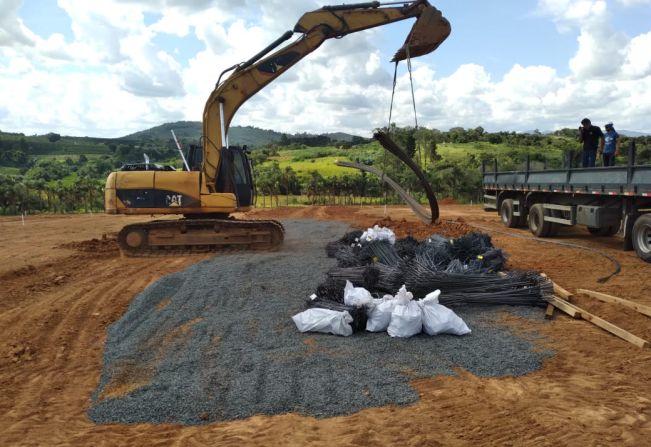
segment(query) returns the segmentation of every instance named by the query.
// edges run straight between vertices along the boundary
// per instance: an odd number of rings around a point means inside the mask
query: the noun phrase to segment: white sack
[[[367,311],[367,317],[366,330],[372,332],[379,332],[386,331],[390,323],[392,311],[396,303],[393,296],[389,295],[385,295],[383,299],[374,299],[372,304]]]
[[[438,303],[438,294],[435,299],[431,297],[419,301],[418,304],[422,310],[422,325],[423,331],[429,335],[445,334],[462,335],[470,333],[471,331],[464,321],[450,309]]]
[[[364,288],[360,287],[354,287],[351,282],[347,280],[344,290],[344,304],[351,306],[360,307],[370,305],[372,304],[373,300],[372,296],[370,292]]]
[[[416,302],[412,300],[414,294],[406,291],[406,287],[403,285],[394,299],[395,303],[391,316],[390,324],[387,329],[388,334],[393,337],[410,337],[421,332],[422,328],[422,311],[420,306]]]
[[[391,245],[394,245],[396,240],[395,233],[387,227],[380,227],[376,225],[372,228],[368,228],[366,232],[364,232],[360,238],[360,241],[364,242],[368,242],[376,240],[380,241],[385,240],[389,241]]]
[[[293,316],[292,319],[300,332],[319,332],[328,333],[336,335],[348,336],[352,335],[353,330],[350,324],[353,320],[352,316],[346,311],[338,311],[320,308],[311,308]]]
[[[439,303],[439,297],[441,293],[442,292],[438,289],[426,295],[422,302],[428,302]]]

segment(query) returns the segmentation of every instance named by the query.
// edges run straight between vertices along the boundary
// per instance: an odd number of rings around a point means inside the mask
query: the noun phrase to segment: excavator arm
[[[449,23],[440,12],[425,0],[417,0],[409,2],[392,3],[390,7],[377,2],[346,5],[329,6],[304,14],[296,24],[293,31],[288,31],[277,40],[248,61],[230,68],[221,74],[217,84],[206,103],[203,116],[203,138],[202,193],[214,193],[221,159],[221,151],[228,148],[228,129],[235,113],[243,103],[321,45],[326,39],[339,38],[351,33],[411,18],[417,19],[403,46],[394,55],[393,62],[420,56],[435,50],[450,34],[451,28]],[[270,54],[285,41],[291,38],[294,33],[302,34],[296,41]],[[221,77],[229,71],[234,71],[221,83]]]

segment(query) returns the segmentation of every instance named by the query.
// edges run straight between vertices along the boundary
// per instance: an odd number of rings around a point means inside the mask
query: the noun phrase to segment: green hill
[[[138,141],[165,141],[171,139],[171,131],[172,129],[179,139],[183,141],[198,141],[202,133],[202,123],[197,121],[180,121],[173,123],[168,123],[121,137],[119,140]],[[286,134],[270,130],[266,130],[251,126],[234,126],[229,129],[229,143],[233,145],[246,145],[253,148],[272,143],[279,143],[285,134],[289,139],[315,135],[309,134]],[[340,132],[335,133],[322,134],[334,141],[340,141],[349,142],[356,136]]]
[[[181,121],[173,123],[168,123],[121,137],[120,140],[159,141],[167,141],[172,137],[171,133],[172,129],[181,142],[198,141],[202,134],[202,123],[197,121]],[[247,145],[251,147],[261,146],[266,144],[280,141],[282,134],[271,130],[265,130],[250,126],[243,127],[239,126],[232,126],[229,131],[229,143],[235,145]]]

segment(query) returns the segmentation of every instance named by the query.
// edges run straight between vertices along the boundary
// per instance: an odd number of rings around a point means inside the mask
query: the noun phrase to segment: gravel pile
[[[285,221],[286,239],[281,251],[269,253],[249,253],[221,255],[161,279],[137,296],[123,317],[109,328],[100,383],[94,395],[88,414],[96,423],[164,423],[197,424],[290,412],[319,417],[351,414],[365,408],[390,404],[408,404],[418,400],[418,394],[408,383],[412,378],[454,374],[452,368],[459,367],[481,376],[523,375],[540,368],[544,359],[552,354],[534,349],[535,333],[524,338],[493,322],[504,308],[527,318],[542,319],[543,310],[527,308],[464,307],[455,310],[473,330],[472,334],[461,337],[444,335],[433,337],[421,335],[407,339],[392,339],[385,333],[359,333],[352,337],[340,337],[324,334],[298,333],[290,317],[305,309],[305,297],[311,294],[337,261],[326,256],[325,245],[351,230],[345,223],[301,220]]]

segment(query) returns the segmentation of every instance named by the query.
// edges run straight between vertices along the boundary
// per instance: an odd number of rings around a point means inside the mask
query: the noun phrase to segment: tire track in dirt
[[[46,422],[69,428],[71,420],[86,421],[85,410],[88,406],[90,394],[98,381],[106,327],[119,318],[135,295],[163,274],[172,272],[206,257],[197,256],[174,259],[139,259],[114,257],[106,259],[83,259],[74,256],[60,260],[59,269],[77,268],[83,274],[49,292],[27,293],[14,309],[0,314],[0,327],[11,327],[10,339],[18,340],[15,344],[28,344],[31,358],[5,358],[0,361],[0,373],[3,379],[9,375],[13,385],[3,399],[9,406],[1,419],[5,419],[5,435],[12,445],[20,444],[21,434],[35,431]],[[30,279],[13,285],[18,288],[29,289]],[[89,271],[95,275],[82,276]]]

